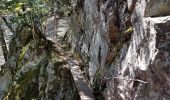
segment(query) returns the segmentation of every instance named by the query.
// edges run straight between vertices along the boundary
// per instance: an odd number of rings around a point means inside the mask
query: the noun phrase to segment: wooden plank
[[[68,62],[72,75],[77,89],[79,93],[80,99],[83,100],[94,100],[94,97],[92,92],[88,85],[88,83],[85,78],[83,74],[82,73],[81,69],[80,68],[76,62],[75,60],[69,60]]]

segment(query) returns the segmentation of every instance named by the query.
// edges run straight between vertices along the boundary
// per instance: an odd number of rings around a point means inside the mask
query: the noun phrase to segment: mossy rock
[[[18,58],[18,67],[15,74],[14,75],[13,82],[9,88],[4,99],[5,100],[30,100],[34,99],[38,100],[43,99],[51,100],[55,99],[56,96],[59,96],[60,99],[65,100],[76,100],[78,94],[73,81],[70,70],[66,67],[64,66],[65,62],[60,59],[57,55],[55,51],[50,51],[52,50],[46,42],[41,40],[35,40],[37,41],[32,41],[22,48],[22,49]],[[26,55],[31,54],[27,59]]]

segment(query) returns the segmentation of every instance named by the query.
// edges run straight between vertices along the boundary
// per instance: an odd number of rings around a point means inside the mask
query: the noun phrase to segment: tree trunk
[[[53,0],[51,2],[52,9],[51,7],[51,10],[52,11],[54,18],[54,32],[56,32],[57,26],[57,18],[55,9],[56,5],[56,2]]]
[[[14,35],[16,35],[15,32],[15,31],[12,27],[10,23],[7,21],[5,17],[2,17],[2,18],[6,25]]]
[[[3,32],[0,26],[0,41],[3,53],[6,63],[8,59],[8,52],[7,47],[5,41]]]
[[[57,19],[55,10],[53,11],[54,15],[54,29],[56,33],[57,27]]]

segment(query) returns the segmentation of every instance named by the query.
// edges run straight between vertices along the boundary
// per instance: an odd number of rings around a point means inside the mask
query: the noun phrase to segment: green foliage
[[[56,18],[57,12],[59,15],[63,15],[63,11],[64,12],[65,12],[64,14],[69,15],[67,14],[71,13],[71,5],[70,0],[33,0],[1,0],[0,3],[0,17],[5,15],[10,16],[11,16],[9,20],[8,21],[8,26],[10,23],[10,26],[15,26],[15,29],[10,28],[12,32],[17,34],[21,31],[18,30],[22,29],[20,28],[24,26],[28,26],[31,28],[31,32],[34,40],[36,39],[34,38],[44,38],[43,33],[42,35],[43,29],[43,25],[42,23],[46,20],[48,15],[54,15]],[[15,36],[17,36],[16,34]]]
[[[0,1],[1,5],[0,3],[0,16],[4,15],[8,15],[12,16],[11,20],[10,20],[11,22],[19,27],[23,24],[31,25],[31,24],[35,23],[34,20],[38,20],[39,22],[40,23],[41,23],[41,19],[43,19],[44,15],[49,12],[50,8],[50,7],[46,5],[47,0],[2,0],[4,1]]]

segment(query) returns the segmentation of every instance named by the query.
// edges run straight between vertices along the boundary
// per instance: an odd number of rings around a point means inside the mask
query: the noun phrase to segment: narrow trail
[[[47,27],[47,32],[48,30],[50,34],[46,35],[47,39],[53,42],[54,43],[53,47],[54,47],[56,51],[56,55],[65,62],[66,62],[67,66],[70,68],[74,82],[75,82],[75,85],[79,93],[80,99],[83,100],[94,100],[94,97],[92,91],[88,85],[88,83],[84,76],[82,70],[81,72],[80,66],[81,60],[77,58],[75,58],[73,52],[70,50],[66,49],[66,44],[62,41],[65,33],[66,33],[68,29],[67,29],[68,27],[67,18],[62,18],[58,20],[58,26],[56,30],[52,29],[55,27],[51,26],[50,26],[50,22],[53,22],[51,21],[50,20],[48,24],[47,22],[47,26],[49,25],[49,27]]]

